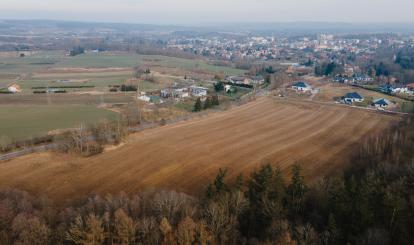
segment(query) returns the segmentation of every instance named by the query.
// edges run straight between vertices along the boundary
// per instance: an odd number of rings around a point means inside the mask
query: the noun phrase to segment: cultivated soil
[[[270,163],[287,171],[291,165],[297,162],[301,164],[306,178],[312,180],[336,170],[348,162],[348,157],[360,140],[369,134],[378,133],[391,123],[397,121],[398,117],[381,114],[365,110],[330,104],[281,98],[270,98],[266,97],[226,111],[214,113],[209,116],[145,131],[130,136],[125,144],[118,148],[90,158],[82,158],[54,153],[41,153],[29,155],[7,162],[0,163],[0,188],[15,187],[34,193],[46,194],[57,202],[94,193],[107,193],[132,192],[150,188],[174,189],[192,194],[199,192],[214,178],[220,168],[227,168],[230,179],[240,174],[247,175],[262,164]]]

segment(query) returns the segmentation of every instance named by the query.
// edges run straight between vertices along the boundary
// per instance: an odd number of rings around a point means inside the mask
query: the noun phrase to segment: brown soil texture
[[[213,113],[209,116],[145,131],[130,136],[124,145],[114,150],[89,158],[82,158],[54,153],[43,153],[33,154],[0,164],[0,188],[10,187],[19,188],[34,193],[48,195],[57,202],[94,193],[117,193],[124,191],[128,193],[150,188],[173,189],[191,194],[195,194],[202,190],[215,176],[220,168],[228,169],[229,177],[233,178],[240,174],[247,175],[262,164],[269,163],[287,171],[294,162],[301,163],[306,179],[314,179],[336,170],[346,163],[351,152],[361,139],[369,134],[378,133],[391,123],[397,121],[398,117],[385,115],[369,111],[341,106],[314,102],[284,99],[261,98],[253,102],[222,112]]]

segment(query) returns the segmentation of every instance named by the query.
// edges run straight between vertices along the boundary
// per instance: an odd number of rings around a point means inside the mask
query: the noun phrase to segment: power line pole
[[[137,106],[139,119],[137,120],[139,120],[139,124],[141,125],[142,115],[141,110],[142,112],[141,104],[139,100],[138,99],[139,95],[140,97],[140,81],[138,78],[137,83],[137,98],[136,96]]]
[[[47,84],[46,90],[47,104],[50,105],[51,105],[51,101],[49,87]]]

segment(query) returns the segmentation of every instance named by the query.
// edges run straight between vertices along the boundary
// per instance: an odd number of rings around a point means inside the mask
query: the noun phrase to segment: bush
[[[85,52],[84,48],[80,47],[77,47],[73,48],[70,52],[70,56],[74,56],[85,53]]]
[[[129,85],[121,85],[121,89],[119,89],[123,92],[137,91],[137,86]]]
[[[402,112],[407,113],[414,114],[414,102],[403,102],[401,106],[401,110]]]
[[[102,145],[95,141],[93,141],[85,144],[85,149],[81,154],[82,156],[87,157],[88,157],[99,154],[103,152],[104,148]]]

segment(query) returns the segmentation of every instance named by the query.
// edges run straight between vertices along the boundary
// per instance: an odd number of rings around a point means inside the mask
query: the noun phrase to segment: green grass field
[[[42,51],[23,58],[17,57],[6,57],[0,56],[0,88],[5,86],[16,80],[22,88],[24,93],[32,93],[31,88],[45,86],[57,86],[84,85],[95,86],[97,91],[107,89],[109,85],[123,84],[125,80],[130,79],[133,75],[132,67],[143,66],[173,69],[178,69],[191,72],[207,72],[212,74],[223,73],[230,75],[241,75],[246,71],[229,67],[219,66],[212,65],[203,60],[194,60],[154,55],[149,55],[109,53],[91,54],[91,53],[79,55],[74,57],[66,56],[63,51]],[[71,72],[62,69],[67,68],[128,68],[123,70],[93,71]],[[159,87],[152,84],[144,84],[144,89],[159,89]],[[62,84],[58,82],[60,80],[70,80],[71,82]]]
[[[135,67],[149,63],[156,66],[172,67],[176,68],[187,69],[205,70],[209,72],[223,72],[229,75],[240,75],[245,73],[245,70],[228,67],[211,65],[205,61],[170,57],[155,55],[123,54],[104,53],[96,54],[84,54],[72,57],[66,56],[63,51],[44,51],[23,58],[15,57],[0,57],[0,75],[12,77],[23,73],[29,73],[48,68],[69,68],[73,67],[94,68],[121,67]]]
[[[114,120],[118,117],[117,113],[107,110],[97,108],[93,106],[75,105],[63,105],[42,106],[0,106],[0,138],[4,136],[11,140],[18,140],[27,139],[32,137],[45,135],[49,130],[62,129],[74,127],[81,123],[89,124],[104,119]]]
[[[83,86],[81,85],[96,86],[92,88],[73,88],[64,89],[68,92],[80,92],[92,90],[101,91],[108,91],[108,85],[120,85],[133,76],[133,67],[144,66],[158,72],[158,76],[163,78],[160,83],[154,83],[147,81],[141,81],[140,86],[141,91],[152,91],[164,87],[163,82],[171,82],[182,75],[163,73],[161,72],[173,70],[184,74],[188,72],[213,74],[224,73],[230,75],[241,75],[246,71],[229,67],[211,65],[205,60],[186,59],[154,55],[142,55],[131,53],[114,53],[108,52],[96,54],[89,53],[80,55],[74,57],[66,56],[64,51],[41,51],[22,58],[8,56],[0,55],[0,89],[16,80],[24,91],[18,95],[0,95],[0,137],[5,136],[11,140],[19,140],[46,134],[50,130],[74,127],[81,122],[90,123],[96,122],[103,118],[117,117],[116,113],[95,107],[93,106],[102,103],[122,103],[131,101],[134,95],[133,93],[123,95],[119,93],[99,95],[63,94],[55,95],[33,94],[32,87]],[[73,71],[64,68],[128,68],[127,69],[79,70]],[[190,109],[191,105],[182,105],[186,110]],[[69,82],[58,82],[61,80],[69,80]]]

